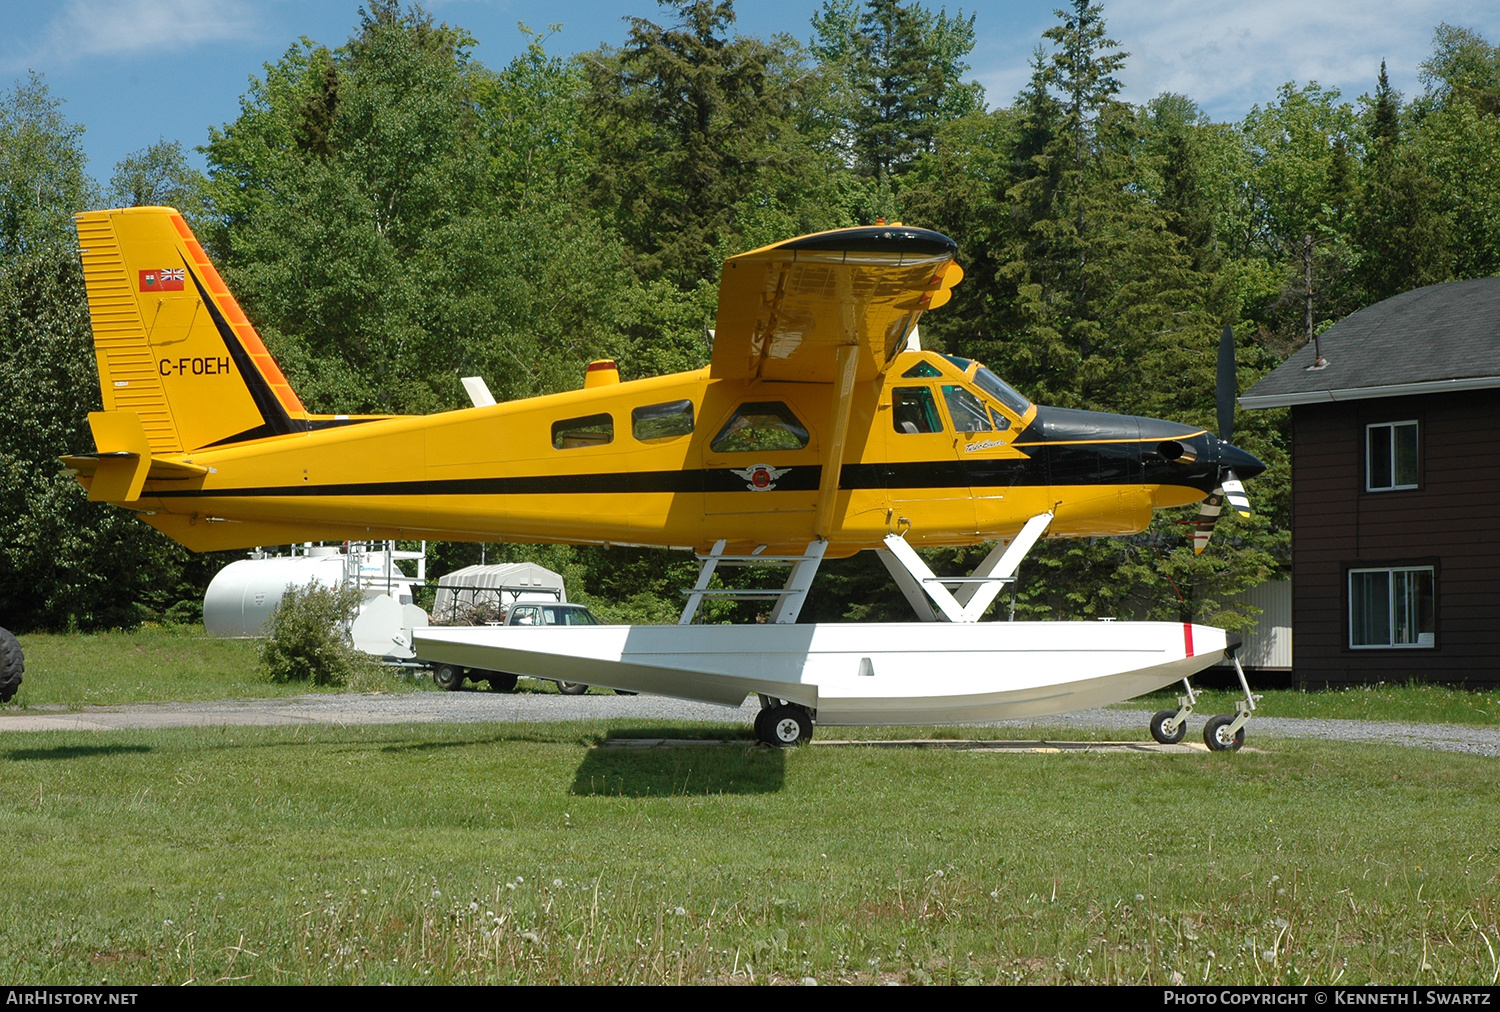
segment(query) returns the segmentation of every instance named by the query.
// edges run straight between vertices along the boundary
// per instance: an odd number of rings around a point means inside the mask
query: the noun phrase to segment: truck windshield
[[[599,624],[592,614],[584,608],[570,608],[555,606],[542,606],[544,624],[550,625],[594,625]]]

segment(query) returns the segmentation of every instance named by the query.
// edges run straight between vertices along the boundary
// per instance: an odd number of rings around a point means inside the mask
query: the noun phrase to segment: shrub
[[[358,588],[348,585],[333,587],[312,581],[301,587],[289,587],[268,621],[265,638],[260,645],[259,663],[272,682],[309,681],[316,685],[344,685],[376,663],[352,647],[348,637],[348,626],[357,611],[361,596]]]

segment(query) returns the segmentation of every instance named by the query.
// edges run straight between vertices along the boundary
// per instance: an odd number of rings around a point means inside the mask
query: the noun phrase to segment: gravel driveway
[[[92,707],[80,711],[16,710],[0,713],[0,733],[64,730],[108,730],[190,726],[327,724],[332,725],[416,723],[551,722],[594,719],[637,720],[657,725],[686,721],[751,723],[758,705],[752,701],[736,708],[649,696],[519,694],[511,695],[485,692],[419,693],[396,695],[312,695],[288,698]],[[1340,741],[1384,743],[1500,757],[1500,730],[1449,725],[1294,718],[1255,718],[1246,731],[1251,745],[1256,737],[1309,737]],[[1122,739],[1146,740],[1147,712],[1104,708],[1042,719],[994,722],[994,727],[1067,727],[1120,732]],[[1205,713],[1190,720],[1190,740],[1200,737]],[[823,738],[838,732],[832,728],[822,731]]]

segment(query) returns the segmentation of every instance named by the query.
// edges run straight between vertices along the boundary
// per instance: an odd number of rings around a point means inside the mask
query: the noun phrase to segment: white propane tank
[[[204,625],[208,635],[226,637],[255,637],[263,634],[263,627],[289,586],[304,586],[313,581],[332,587],[341,586],[345,577],[345,558],[334,551],[327,555],[302,556],[239,560],[223,568],[211,581],[204,598]]]

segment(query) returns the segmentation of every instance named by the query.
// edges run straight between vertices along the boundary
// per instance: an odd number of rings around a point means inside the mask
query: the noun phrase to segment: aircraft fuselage
[[[182,454],[182,461],[210,469],[204,476],[149,480],[136,504],[145,520],[196,551],[317,540],[389,538],[705,547],[721,538],[740,548],[798,549],[812,540],[834,401],[829,384],[716,379],[707,369],[425,416],[374,418]],[[1014,534],[1031,515],[1054,512],[1049,537],[1121,535],[1145,529],[1152,509],[1194,503],[1215,487],[1221,462],[1249,477],[1260,469],[1258,462],[1203,430],[1165,421],[1031,405],[976,364],[929,352],[902,352],[885,373],[855,387],[828,542],[831,557],[876,547],[892,532],[925,546],[973,544]]]

